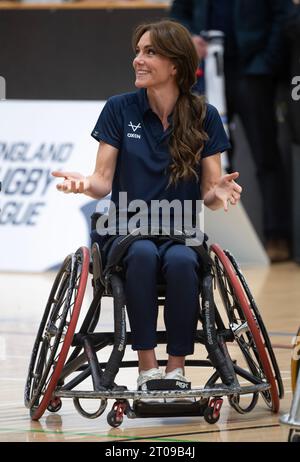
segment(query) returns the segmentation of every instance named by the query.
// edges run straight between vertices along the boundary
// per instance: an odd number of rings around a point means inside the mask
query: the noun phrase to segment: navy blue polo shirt
[[[158,116],[151,110],[145,89],[141,89],[135,92],[114,96],[109,98],[100,115],[92,134],[97,141],[101,140],[119,150],[117,162],[112,188],[111,199],[117,207],[119,192],[127,192],[128,202],[138,199],[142,199],[148,204],[153,200],[159,200],[166,199],[170,201],[177,199],[181,201],[188,200],[195,201],[201,199],[201,160],[196,169],[199,181],[195,178],[179,180],[178,184],[167,187],[169,181],[168,168],[172,160],[168,144],[172,125],[165,132]],[[219,114],[215,107],[208,104],[206,116],[204,122],[204,128],[209,138],[205,143],[202,153],[203,158],[222,152],[228,149],[230,145]]]

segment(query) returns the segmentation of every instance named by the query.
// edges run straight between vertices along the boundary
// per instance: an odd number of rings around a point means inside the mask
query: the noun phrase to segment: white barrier
[[[77,170],[87,174],[93,171],[98,144],[89,136],[105,102],[30,101],[6,101],[0,103],[0,180],[2,184],[0,195],[0,240],[1,244],[0,270],[11,271],[43,271],[59,264],[64,256],[81,245],[89,243],[86,220],[82,208],[92,201],[87,196],[77,195],[65,195],[58,192],[54,186],[58,181],[50,175],[52,170]]]

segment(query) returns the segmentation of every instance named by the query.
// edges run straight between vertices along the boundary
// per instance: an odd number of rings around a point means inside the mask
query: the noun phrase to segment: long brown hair
[[[181,179],[189,179],[194,176],[198,179],[196,171],[196,167],[200,160],[205,140],[209,139],[203,128],[203,123],[206,112],[206,103],[204,97],[196,95],[191,92],[191,88],[194,84],[196,80],[196,72],[199,60],[195,48],[188,30],[180,24],[171,20],[163,20],[158,22],[139,25],[134,32],[132,43],[134,50],[143,34],[149,30],[152,44],[156,52],[161,55],[170,59],[176,67],[176,79],[180,93],[173,112],[173,128],[169,143],[171,155],[173,160],[170,166],[170,179],[169,184],[173,183],[175,184]]]

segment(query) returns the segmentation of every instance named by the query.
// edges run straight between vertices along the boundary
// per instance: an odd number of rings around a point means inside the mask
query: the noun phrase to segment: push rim
[[[25,401],[27,406],[31,408],[31,418],[36,421],[42,416],[52,398],[53,393],[57,384],[69,350],[72,342],[83,299],[87,281],[89,265],[89,250],[85,247],[81,247],[74,255],[67,257],[56,279],[48,301],[47,305],[34,347],[34,353],[30,364]]]
[[[245,331],[241,334],[234,336],[241,349],[245,359],[252,374],[259,378],[262,382],[267,381],[270,385],[270,389],[261,393],[267,405],[271,408],[273,412],[278,412],[279,408],[279,399],[277,387],[271,365],[266,351],[261,332],[256,319],[253,315],[244,291],[232,265],[232,264],[218,244],[211,245],[211,253],[215,254],[214,260],[219,288],[228,317],[232,328],[244,328]]]

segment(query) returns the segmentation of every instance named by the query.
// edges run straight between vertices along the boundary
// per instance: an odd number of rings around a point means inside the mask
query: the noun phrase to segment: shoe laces
[[[162,372],[158,369],[154,368],[146,371],[140,371],[140,373],[137,381],[139,386],[143,385],[145,383],[150,380],[155,380],[162,379]]]
[[[183,369],[181,368],[177,368],[172,371],[168,373],[165,374],[164,379],[172,379],[187,382],[187,380],[183,373]]]

